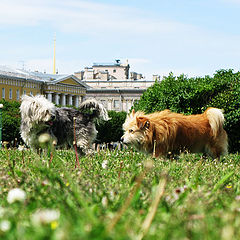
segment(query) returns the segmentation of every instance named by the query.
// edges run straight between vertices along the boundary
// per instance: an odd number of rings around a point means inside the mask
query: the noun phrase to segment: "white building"
[[[140,97],[147,88],[154,84],[155,80],[146,80],[141,74],[134,72],[129,72],[130,67],[128,63],[124,64],[120,63],[117,59],[115,63],[94,63],[92,67],[86,67],[84,71],[76,72],[75,75],[84,83],[89,86],[86,92],[86,98],[95,98],[99,101],[103,103],[107,110],[124,111],[128,112],[131,108],[135,101],[139,101]]]

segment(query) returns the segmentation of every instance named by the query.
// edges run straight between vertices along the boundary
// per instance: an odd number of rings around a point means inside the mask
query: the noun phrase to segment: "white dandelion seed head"
[[[58,220],[60,216],[60,211],[58,210],[49,209],[46,209],[42,210],[38,210],[34,213],[32,215],[31,219],[33,224],[35,225],[48,224],[50,223]]]
[[[17,188],[13,188],[15,189],[11,189],[8,193],[7,199],[8,203],[12,204],[13,203],[17,201],[22,202],[26,199],[26,195],[25,191],[22,191],[24,190]]]
[[[108,203],[108,200],[106,196],[103,197],[101,202],[102,202],[103,207],[107,207]]]
[[[102,168],[105,169],[107,168],[108,161],[106,160],[105,159],[102,163]]]
[[[39,143],[43,143],[42,144],[49,142],[51,138],[50,134],[46,133],[44,133],[40,135],[38,139]]]
[[[19,151],[23,151],[25,149],[23,145],[19,145],[18,149]]]
[[[11,226],[11,223],[7,220],[2,220],[0,223],[0,231],[4,232],[8,232],[6,231],[10,230]]]

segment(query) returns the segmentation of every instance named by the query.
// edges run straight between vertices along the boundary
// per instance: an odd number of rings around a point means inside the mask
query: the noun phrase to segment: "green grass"
[[[226,156],[220,161],[209,159],[203,159],[200,155],[182,154],[178,160],[154,159],[143,154],[132,151],[102,151],[91,157],[80,158],[80,167],[75,169],[75,157],[73,151],[54,151],[52,163],[49,167],[49,158],[46,154],[41,157],[29,150],[21,152],[17,150],[0,150],[0,226],[3,221],[7,221],[10,225],[8,230],[0,230],[0,239],[79,239],[141,239],[141,234],[143,223],[151,209],[151,205],[155,198],[159,182],[166,181],[157,209],[154,213],[154,217],[143,239],[240,239],[240,196],[240,164],[240,156],[236,154]],[[60,217],[56,221],[43,224],[35,224],[32,219],[38,209],[52,209],[60,211]],[[26,192],[26,201],[9,204],[7,200],[8,191],[14,188],[20,188]]]

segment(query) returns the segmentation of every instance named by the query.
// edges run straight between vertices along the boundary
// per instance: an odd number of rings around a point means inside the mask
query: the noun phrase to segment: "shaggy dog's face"
[[[39,96],[35,97],[34,102],[31,97],[27,96],[23,96],[24,104],[20,106],[21,110],[22,118],[23,119],[32,123],[33,124],[51,124],[55,117],[55,108],[54,104],[50,102],[42,96]]]
[[[124,135],[122,136],[122,140],[124,144],[133,146],[140,150],[144,150],[143,148],[145,144],[149,142],[149,135],[151,135],[151,127],[150,122],[146,117],[142,116],[144,114],[141,112],[137,112],[136,114],[134,110],[132,112],[127,118],[124,124],[123,125]]]

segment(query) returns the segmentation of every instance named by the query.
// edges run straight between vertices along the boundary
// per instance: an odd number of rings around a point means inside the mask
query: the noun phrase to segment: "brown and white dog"
[[[170,110],[166,110],[149,114],[140,111],[136,112],[134,110],[128,115],[124,124],[123,125],[124,133],[122,140],[124,144],[134,146],[137,150],[149,153],[153,153],[155,157],[162,156],[167,156],[169,153],[174,154],[178,154],[182,151],[186,150],[193,153],[205,153],[214,158],[220,158],[220,156],[228,153],[228,139],[226,131],[223,129],[224,119],[223,111],[216,108],[208,108],[204,113],[193,115],[185,115],[171,112]]]

